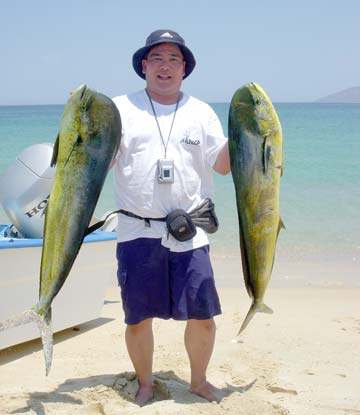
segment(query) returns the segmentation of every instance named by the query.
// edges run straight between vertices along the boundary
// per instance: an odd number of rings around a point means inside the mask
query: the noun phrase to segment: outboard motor
[[[13,224],[23,237],[30,238],[42,238],[44,227],[44,211],[53,185],[55,173],[55,168],[50,167],[53,149],[53,145],[49,143],[33,145],[21,152],[0,178],[0,202],[4,210]]]

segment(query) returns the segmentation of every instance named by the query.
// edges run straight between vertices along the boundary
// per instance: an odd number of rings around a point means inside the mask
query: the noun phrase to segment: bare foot
[[[148,386],[139,386],[139,388],[135,396],[135,403],[139,405],[141,407],[145,405],[151,401],[154,395],[154,390],[152,385]]]
[[[222,390],[217,388],[208,382],[206,381],[199,385],[190,388],[190,392],[191,392],[211,402],[216,401],[218,404],[226,395]]]

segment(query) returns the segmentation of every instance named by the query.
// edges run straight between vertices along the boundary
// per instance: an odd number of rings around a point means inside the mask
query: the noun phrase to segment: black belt
[[[215,207],[213,203],[210,198],[207,198],[197,207],[188,213],[194,225],[200,227],[208,233],[213,233],[217,231],[219,224],[217,217],[215,213]],[[110,213],[102,220],[89,227],[86,231],[84,237],[103,226],[109,217],[114,214],[119,213],[123,214],[130,217],[145,221],[146,226],[150,226],[150,221],[157,221],[166,222],[168,216],[164,217],[156,218],[142,217],[132,212],[120,209]]]

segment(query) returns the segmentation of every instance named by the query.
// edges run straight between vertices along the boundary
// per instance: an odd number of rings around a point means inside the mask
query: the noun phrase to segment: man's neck
[[[147,93],[153,101],[165,105],[169,105],[176,104],[180,98],[181,94],[181,92],[180,91],[175,94],[169,95],[163,95],[155,93],[146,88]]]

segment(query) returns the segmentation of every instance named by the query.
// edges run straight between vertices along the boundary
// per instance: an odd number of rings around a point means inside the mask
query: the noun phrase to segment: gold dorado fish
[[[119,112],[111,99],[82,85],[72,93],[64,109],[61,122],[60,131],[55,144],[51,165],[56,165],[56,170],[54,183],[45,213],[44,236],[40,272],[40,283],[39,302],[30,310],[25,311],[19,315],[0,324],[0,330],[35,321],[40,329],[46,365],[46,374],[48,375],[52,360],[53,340],[51,324],[51,303],[63,285],[72,267],[83,241],[111,163],[119,147],[121,135],[121,122]]]
[[[233,96],[230,106],[228,128],[231,169],[235,189],[240,233],[240,245],[243,271],[246,289],[252,299],[252,303],[238,334],[244,330],[256,312],[272,313],[273,312],[263,301],[272,271],[278,234],[280,229],[283,225],[279,213],[279,199],[280,177],[283,171],[282,130],[278,116],[269,98],[260,86],[255,83],[250,83],[237,90]]]

